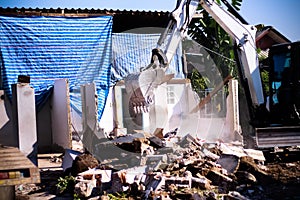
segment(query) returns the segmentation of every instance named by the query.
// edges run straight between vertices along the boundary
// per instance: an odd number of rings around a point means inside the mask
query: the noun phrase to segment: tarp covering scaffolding
[[[49,95],[55,79],[68,78],[70,87],[71,103],[72,108],[81,113],[80,90],[80,84],[95,82],[97,90],[98,100],[98,116],[101,118],[109,88],[111,75],[111,50],[112,42],[111,38],[112,26],[112,16],[87,17],[14,17],[0,16],[0,36],[1,64],[1,74],[2,82],[1,86],[10,98],[12,93],[11,84],[17,83],[18,75],[29,75],[31,84],[35,91],[36,97],[36,103],[39,108]]]

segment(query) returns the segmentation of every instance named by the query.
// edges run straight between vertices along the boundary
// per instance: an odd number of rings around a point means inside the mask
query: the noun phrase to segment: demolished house
[[[18,130],[13,130],[13,125],[17,120],[14,116],[10,103],[13,98],[13,90],[10,85],[19,83],[25,87],[33,87],[35,95],[35,101],[37,112],[36,120],[30,120],[37,123],[30,126],[34,129],[29,131],[33,134],[30,145],[38,143],[39,152],[60,151],[71,146],[71,130],[82,132],[81,109],[80,84],[95,82],[98,105],[97,109],[98,114],[97,121],[101,118],[109,88],[114,83],[111,83],[112,31],[117,32],[124,31],[131,27],[132,23],[124,23],[124,20],[135,21],[134,27],[142,26],[140,20],[147,20],[150,15],[146,13],[126,11],[110,11],[106,10],[90,11],[77,11],[75,16],[73,10],[50,9],[44,10],[1,8],[3,35],[1,45],[2,52],[1,81],[1,109],[2,113],[1,120],[1,143],[6,145],[17,146]],[[167,19],[167,13],[156,13],[151,19],[152,23],[147,24],[151,26],[164,27]],[[17,78],[24,75],[28,77],[25,82]],[[133,18],[138,20],[131,20]]]
[[[168,13],[155,12],[97,10],[78,10],[54,9],[1,9],[2,13],[16,16],[1,15],[1,28],[6,30],[1,38],[1,111],[0,143],[9,146],[18,146],[27,156],[33,152],[64,152],[63,168],[66,175],[69,171],[75,178],[74,193],[83,198],[106,193],[115,194],[127,194],[132,197],[140,197],[144,199],[211,199],[223,198],[234,199],[248,199],[253,195],[263,197],[263,190],[257,182],[268,180],[263,164],[265,159],[261,151],[243,148],[243,139],[239,120],[238,93],[238,84],[236,80],[227,79],[228,89],[223,88],[225,83],[216,70],[214,81],[220,86],[216,89],[212,87],[204,91],[202,99],[192,90],[191,83],[186,77],[188,63],[204,74],[205,65],[215,66],[210,59],[203,60],[203,55],[207,55],[204,48],[195,42],[183,41],[191,44],[185,50],[186,45],[180,45],[167,72],[173,74],[174,78],[166,83],[156,91],[154,108],[150,111],[143,107],[132,105],[132,94],[127,93],[123,80],[128,74],[138,72],[140,68],[149,65],[151,53],[163,29],[155,29],[150,27],[165,27],[168,20]],[[71,139],[75,136],[81,140],[87,153],[72,151]],[[84,158],[88,157],[89,163],[80,167],[75,165]],[[199,103],[208,96],[210,100],[199,108]],[[31,117],[26,114],[20,116],[15,113],[31,112]],[[28,121],[37,123],[29,126],[24,126]],[[17,122],[19,130],[14,128]],[[154,23],[147,24],[148,20]]]
[[[36,148],[41,152],[62,151],[66,148],[71,148],[71,142],[72,132],[83,138],[84,132],[95,134],[99,138],[109,134],[113,131],[117,134],[131,134],[138,130],[153,132],[158,128],[162,128],[165,133],[177,128],[179,135],[183,136],[188,133],[198,135],[208,141],[216,141],[221,137],[226,121],[235,119],[226,115],[226,95],[222,94],[221,100],[214,103],[214,107],[220,103],[223,116],[215,117],[211,106],[206,105],[201,118],[197,117],[198,113],[189,113],[197,104],[200,98],[192,91],[190,82],[186,78],[184,70],[185,63],[182,62],[182,45],[178,50],[169,68],[168,73],[173,73],[175,78],[168,82],[156,96],[156,107],[152,113],[135,111],[130,108],[130,96],[126,94],[124,85],[121,80],[130,73],[138,72],[140,67],[148,64],[153,49],[162,31],[159,27],[165,27],[169,13],[155,12],[93,10],[87,13],[83,10],[78,10],[76,16],[71,10],[53,9],[5,9],[1,8],[3,29],[4,29],[2,40],[2,61],[1,74],[2,80],[1,85],[5,94],[1,109],[5,110],[2,118],[7,120],[2,122],[1,133],[6,135],[0,143],[13,146],[20,146],[15,138],[22,138],[22,131],[13,129],[13,125],[18,117],[14,118],[13,112],[9,102],[13,99],[14,94],[11,85],[16,84],[32,90],[35,100],[30,105],[35,105],[37,116],[32,115],[33,122],[36,116],[36,126],[33,124],[30,131],[33,135],[25,142]],[[188,123],[191,117],[199,119],[193,128]],[[124,20],[130,20],[129,26],[125,27]],[[238,121],[234,128],[239,135]],[[233,100],[231,100],[231,105],[229,109],[232,110]],[[144,26],[148,20],[153,22]],[[19,109],[28,105],[19,105]],[[211,138],[210,132],[216,132]],[[27,150],[27,154],[31,153],[32,149]],[[233,114],[238,116],[237,109]],[[27,80],[22,81],[22,77]],[[22,122],[21,118],[17,121]],[[222,83],[221,79],[217,81]],[[212,131],[215,127],[219,127]]]

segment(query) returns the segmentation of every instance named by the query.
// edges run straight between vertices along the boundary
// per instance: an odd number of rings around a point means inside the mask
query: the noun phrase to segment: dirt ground
[[[40,171],[41,183],[35,184],[27,184],[19,185],[15,186],[16,198],[18,200],[32,200],[55,199],[59,199],[56,195],[56,185],[58,178],[62,176],[63,174],[62,163],[61,159],[56,159],[62,154],[45,154],[43,155],[39,155],[38,162],[39,167]]]
[[[300,199],[300,158],[294,155],[292,159],[286,157],[285,159],[278,158],[265,163],[263,168],[259,169],[266,172],[266,176],[257,175],[258,182],[255,187],[259,188],[260,192],[256,193],[257,190],[251,188],[252,186],[247,188],[247,192],[253,192],[252,199],[275,200],[279,199],[281,200]],[[55,154],[39,155],[39,164],[41,179],[41,183],[37,184],[16,185],[16,199],[21,200],[45,200],[43,199],[62,200],[73,199],[73,197],[67,195],[61,196],[57,196],[56,184],[59,177],[63,176],[63,171],[61,167],[62,162],[61,155]],[[244,165],[245,170],[251,167]],[[89,198],[92,199],[100,199],[100,197]]]
[[[269,196],[273,199],[300,199],[300,161],[295,161],[295,162],[273,163],[266,164],[267,170],[266,170],[270,176],[270,181],[265,184],[264,187],[268,196]]]

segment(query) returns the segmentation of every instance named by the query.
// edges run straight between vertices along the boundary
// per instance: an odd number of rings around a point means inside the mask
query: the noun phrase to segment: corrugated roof
[[[137,11],[130,10],[94,9],[90,9],[84,8],[82,9],[52,8],[6,8],[0,7],[0,15],[19,16],[51,16],[74,17],[87,17],[98,16],[109,15],[113,16],[113,25],[112,30],[114,33],[118,33],[130,30],[137,28],[148,27],[158,27],[165,28],[169,21],[169,17],[170,13],[162,11],[144,11],[136,10]],[[155,31],[150,33],[156,33]]]
[[[12,8],[8,7],[6,8],[0,7],[0,14],[9,15],[28,15],[49,16],[55,16],[62,15],[60,16],[71,15],[83,16],[106,15],[141,15],[162,16],[168,16],[170,12],[163,11],[159,11],[131,10],[122,10],[116,9],[118,10],[110,9],[89,9],[85,8],[81,9],[77,9],[71,8],[72,9],[64,8],[27,8],[21,7],[23,8],[16,8],[18,7]]]

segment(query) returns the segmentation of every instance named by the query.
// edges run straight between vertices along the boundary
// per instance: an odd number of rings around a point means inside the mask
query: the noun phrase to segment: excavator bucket
[[[135,113],[148,112],[149,110],[149,106],[153,104],[154,103],[154,99],[155,89],[160,85],[168,81],[174,77],[174,74],[165,74],[165,69],[161,68],[158,68],[154,69],[147,69],[141,72],[142,73],[133,74],[129,74],[125,79],[125,87],[128,94],[130,96],[129,101],[133,108],[135,112]]]

